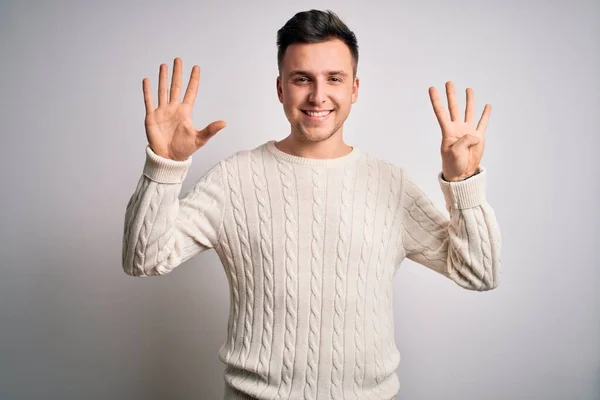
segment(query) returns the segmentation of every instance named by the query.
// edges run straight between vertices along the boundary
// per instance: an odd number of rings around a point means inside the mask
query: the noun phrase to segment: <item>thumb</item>
[[[470,146],[478,144],[481,140],[480,138],[474,135],[469,134],[465,134],[452,145],[455,151],[463,151],[467,150]]]
[[[197,139],[202,143],[204,143],[221,130],[226,127],[226,122],[221,120],[213,122],[208,125],[203,129],[197,132]]]

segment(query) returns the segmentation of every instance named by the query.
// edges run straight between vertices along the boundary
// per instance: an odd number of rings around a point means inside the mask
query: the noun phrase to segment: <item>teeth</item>
[[[317,117],[323,117],[329,114],[331,111],[316,112],[310,111],[305,111],[306,114],[310,116]]]

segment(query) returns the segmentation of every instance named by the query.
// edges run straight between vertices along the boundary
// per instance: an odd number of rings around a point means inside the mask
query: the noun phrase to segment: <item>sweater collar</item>
[[[353,146],[351,152],[341,157],[324,159],[308,158],[293,155],[279,150],[275,145],[275,140],[270,140],[265,145],[269,152],[274,156],[281,160],[297,164],[309,166],[335,167],[344,166],[358,159],[362,151]]]

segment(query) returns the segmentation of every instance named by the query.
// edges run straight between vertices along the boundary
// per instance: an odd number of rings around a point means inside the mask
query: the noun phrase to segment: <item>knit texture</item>
[[[253,149],[237,152],[212,167],[180,198],[181,187],[193,159],[174,161],[157,156],[148,145],[143,173],[126,209],[122,258],[125,273],[142,277],[165,274],[192,257],[211,248],[217,252],[227,276],[231,296],[227,335],[218,355],[225,365],[225,399],[393,399],[401,388],[396,372],[401,357],[395,344],[392,309],[392,278],[406,257],[450,279],[463,288],[479,291],[494,289],[499,284],[501,235],[494,213],[485,197],[486,170],[481,166],[477,174],[461,182],[447,182],[437,175],[447,208],[440,210],[403,169],[354,148],[348,155],[333,159],[307,159],[283,153],[270,141]]]

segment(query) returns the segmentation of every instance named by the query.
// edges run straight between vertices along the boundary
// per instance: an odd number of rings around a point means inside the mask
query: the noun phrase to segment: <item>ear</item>
[[[353,104],[357,101],[358,97],[359,89],[359,78],[355,76],[352,88],[352,104]]]
[[[279,75],[276,80],[276,85],[278,98],[281,104],[282,102],[283,104],[283,97],[281,81],[281,77]]]

